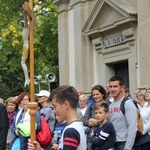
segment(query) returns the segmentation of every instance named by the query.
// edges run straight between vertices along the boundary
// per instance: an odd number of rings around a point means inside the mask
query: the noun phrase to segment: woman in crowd
[[[86,111],[87,107],[86,102],[87,104],[87,97],[83,94],[79,96],[79,108],[83,116],[84,116],[84,115]]]
[[[144,93],[143,95],[142,91],[138,91],[136,94],[136,100],[138,104],[138,107],[141,111],[141,107],[142,109],[143,107],[146,103]]]
[[[6,106],[9,122],[9,128],[7,138],[7,150],[11,141],[14,137],[14,133],[12,133],[12,127],[14,123],[17,113],[18,109],[18,103],[15,97],[9,97],[6,101]]]
[[[94,127],[97,127],[99,125],[96,119],[95,120],[94,108],[95,104],[99,102],[105,102],[106,96],[106,90],[100,85],[95,85],[92,89],[92,91],[91,91],[94,101],[94,103],[90,105],[89,105],[83,118],[83,122],[84,126],[89,127],[87,128],[86,128],[85,132],[87,135],[88,149],[90,148],[91,144],[90,134],[90,130]]]
[[[13,130],[12,128],[14,135],[15,133],[15,136],[10,145],[10,150],[14,149],[17,150],[24,149],[22,150],[27,150],[27,147],[28,139],[30,136],[30,118],[28,104],[30,100],[30,96],[27,92],[23,92],[18,96],[17,100],[21,107],[18,112],[13,126]],[[37,109],[36,117],[36,121],[37,131],[41,130],[40,129],[40,114],[38,110]]]
[[[97,126],[97,121],[94,116],[94,108],[93,108],[95,104],[96,103],[101,102],[105,102],[106,96],[106,92],[104,88],[100,85],[95,85],[92,89],[92,93],[94,101],[95,102],[88,107],[84,116],[83,123],[84,125],[89,127],[93,127]]]
[[[142,134],[143,134],[141,139],[140,139],[138,143],[136,143],[136,150],[150,150],[150,87],[146,89],[146,91],[145,98],[147,102],[143,107],[140,112],[142,117],[143,123],[143,130]]]

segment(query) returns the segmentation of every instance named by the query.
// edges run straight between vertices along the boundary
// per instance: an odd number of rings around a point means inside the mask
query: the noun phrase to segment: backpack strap
[[[133,100],[133,102],[137,109],[139,110],[138,104],[136,100]]]
[[[89,105],[90,109],[90,115],[93,116],[94,116],[94,109],[95,103]]]
[[[124,106],[126,101],[129,100],[127,97],[124,97],[120,105],[120,109],[122,112],[124,116],[125,114],[125,107]]]

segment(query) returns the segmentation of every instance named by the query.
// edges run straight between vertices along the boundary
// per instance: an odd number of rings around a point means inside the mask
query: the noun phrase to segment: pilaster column
[[[59,81],[60,85],[65,84],[70,84],[68,83],[69,73],[69,59],[68,55],[69,51],[68,46],[68,33],[69,35],[68,30],[68,10],[69,0],[53,0],[54,4],[56,4],[58,8],[58,39],[59,43],[58,41],[59,57]]]
[[[138,40],[138,47],[137,45],[138,53],[138,65],[137,63],[138,71],[138,78],[137,80],[138,84],[138,88],[141,89],[146,87],[150,85],[150,68],[149,70],[150,64],[150,33],[149,35],[150,27],[150,4],[149,0],[137,0],[138,5],[138,32],[137,36]]]

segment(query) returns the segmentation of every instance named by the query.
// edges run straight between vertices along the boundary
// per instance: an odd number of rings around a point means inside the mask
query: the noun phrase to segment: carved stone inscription
[[[106,39],[103,41],[104,47],[105,49],[113,46],[119,45],[125,43],[125,37],[123,35],[119,35],[117,36],[116,36]]]

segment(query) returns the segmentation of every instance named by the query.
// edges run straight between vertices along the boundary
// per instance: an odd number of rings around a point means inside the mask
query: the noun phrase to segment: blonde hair
[[[83,94],[79,96],[79,100],[87,100],[87,96]]]
[[[145,100],[145,95],[142,91],[138,91],[136,94],[136,97],[138,97],[138,95],[143,96]]]
[[[15,106],[16,104],[16,109],[15,110],[19,109],[18,108],[18,103],[16,98],[14,97],[9,97],[6,101],[6,106],[7,106],[9,102],[14,104]]]

